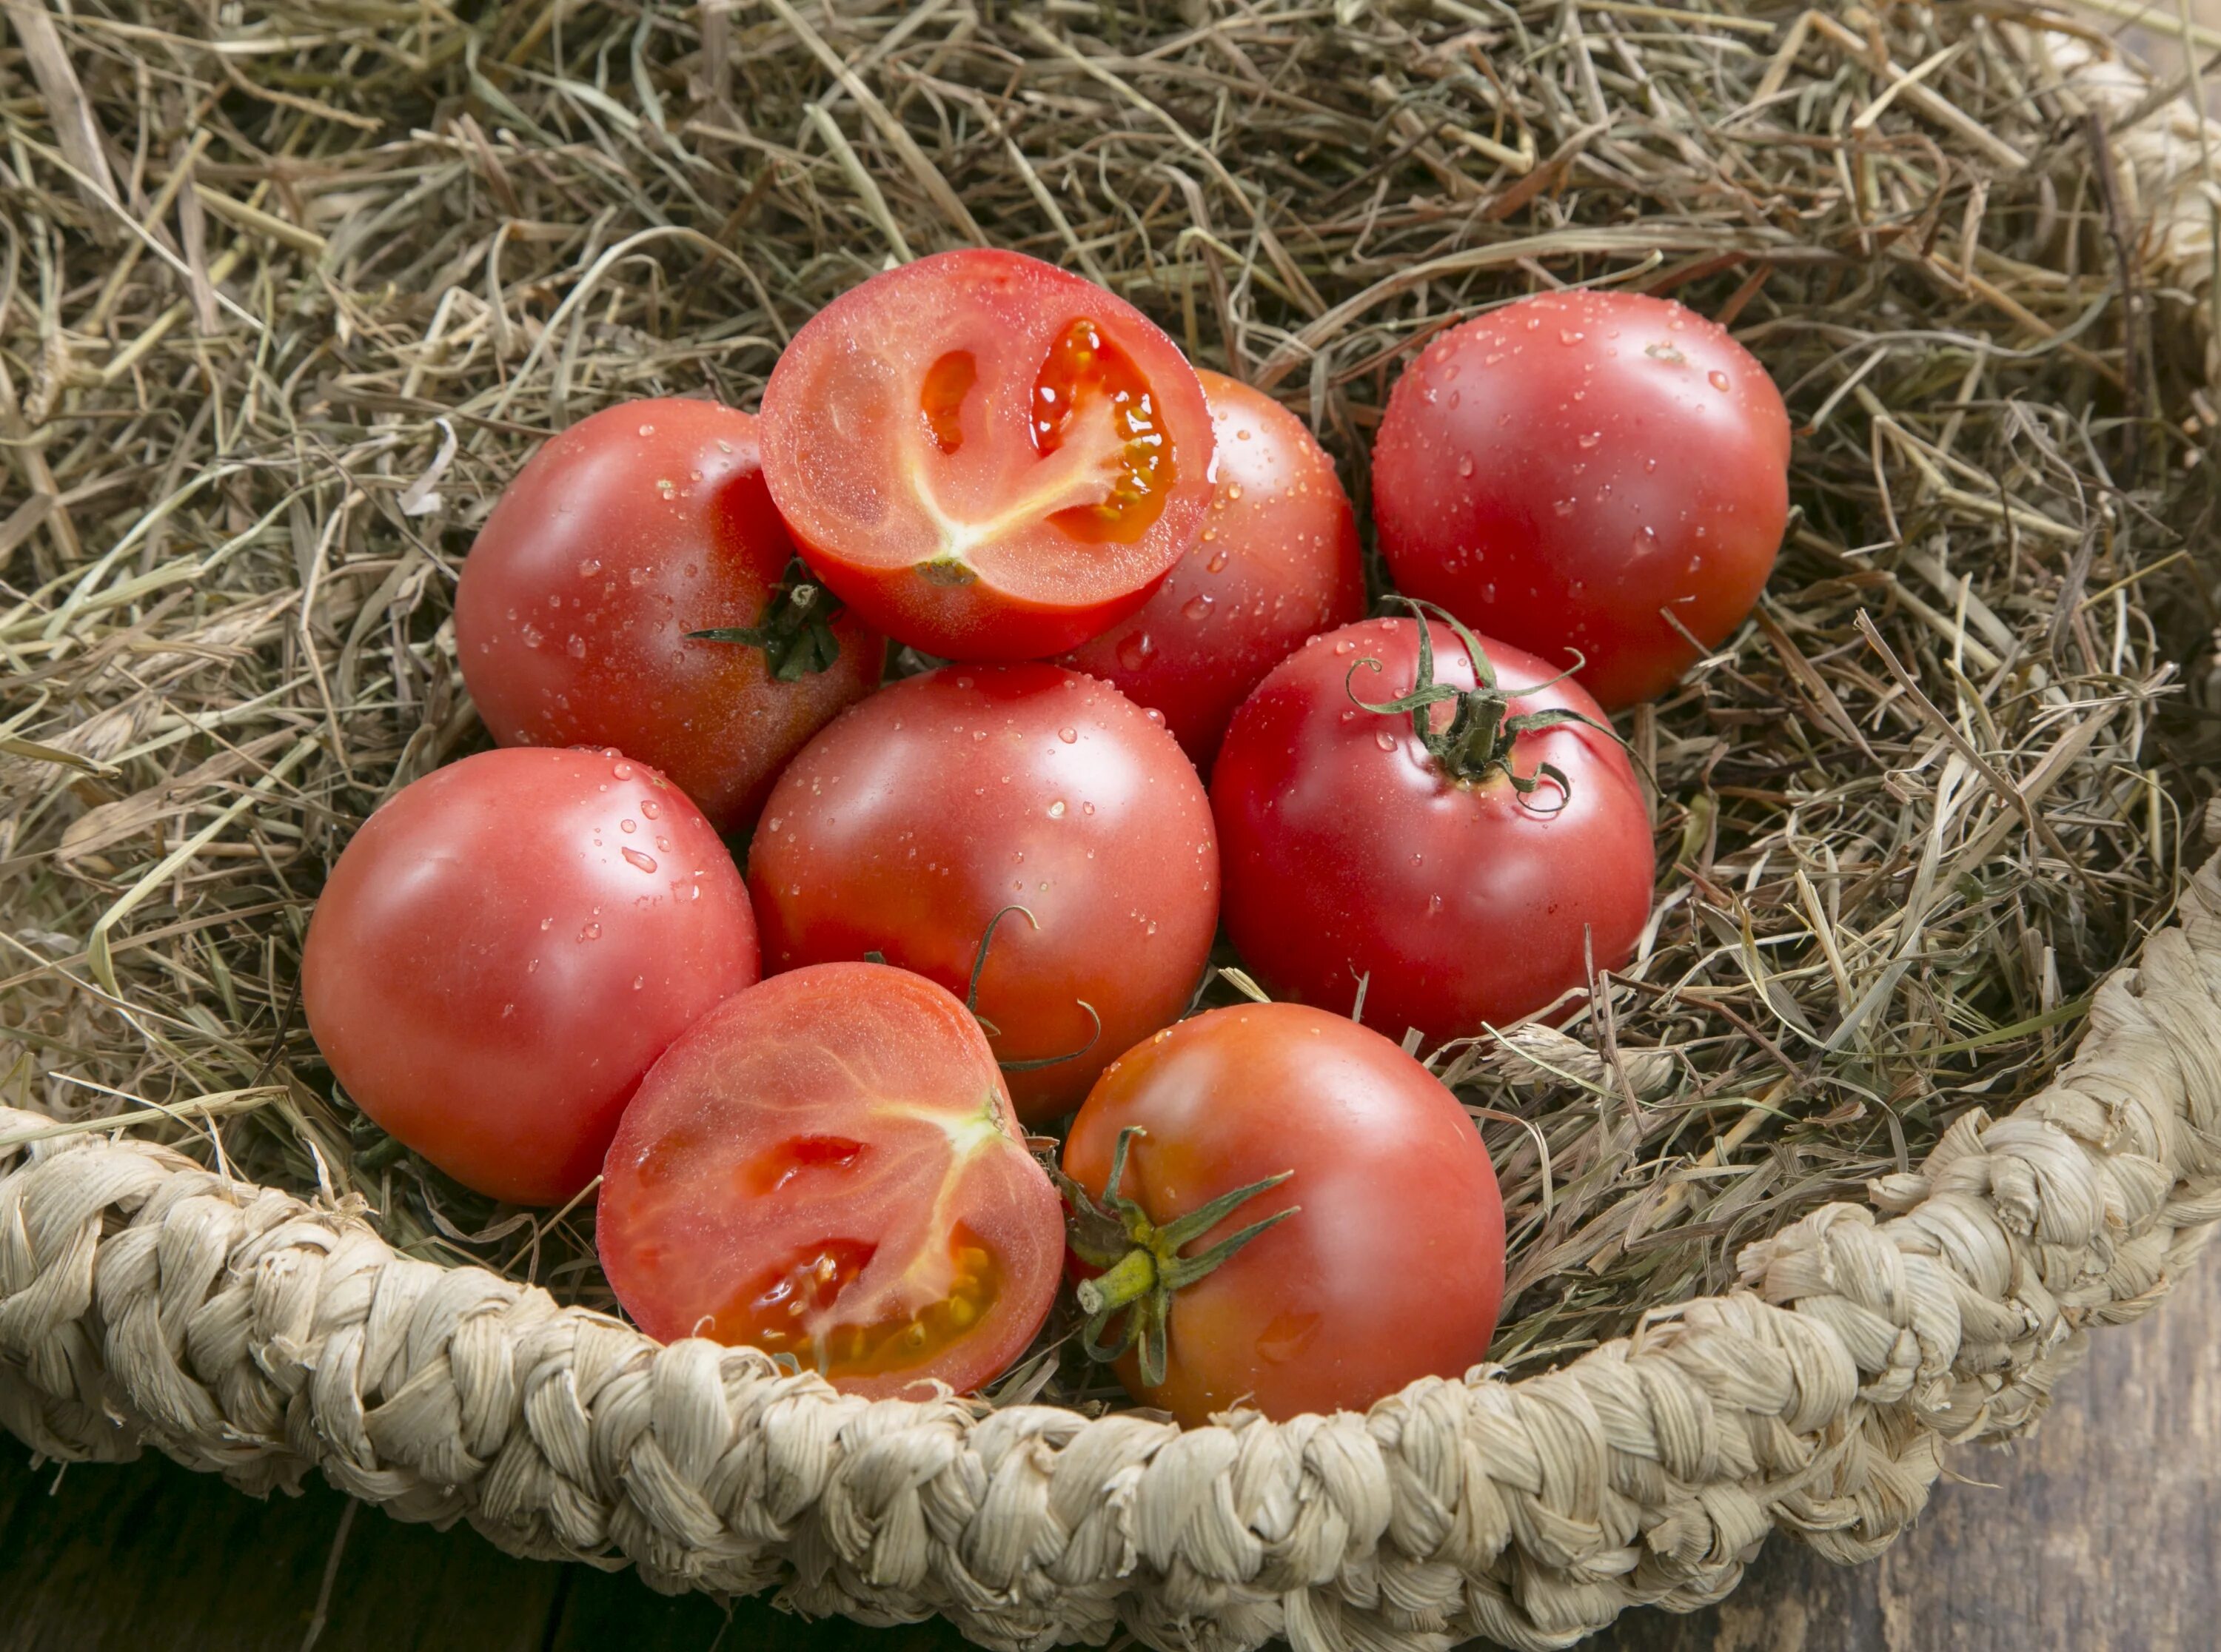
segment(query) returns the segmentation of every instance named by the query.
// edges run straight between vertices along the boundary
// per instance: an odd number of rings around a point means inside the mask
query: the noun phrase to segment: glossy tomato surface
[[[1212,498],[1199,540],[1140,610],[1061,661],[1112,683],[1139,704],[1158,710],[1198,767],[1207,772],[1235,709],[1266,674],[1309,635],[1357,620],[1365,611],[1364,576],[1354,514],[1330,460],[1300,420],[1266,394],[1216,372],[1199,371],[1216,437]]]
[[[1119,1368],[1134,1396],[1194,1426],[1243,1400],[1273,1418],[1364,1407],[1425,1375],[1455,1377],[1486,1358],[1504,1287],[1505,1219],[1493,1165],[1475,1127],[1448,1089],[1389,1040],[1341,1017],[1292,1004],[1220,1008],[1186,1021],[1129,1051],[1104,1075],[1075,1119],[1063,1157],[1064,1172],[1093,1196],[1104,1193],[1120,1131],[1136,1125],[1122,1188],[1160,1225],[1260,1180],[1292,1171],[1287,1181],[1252,1199],[1187,1248],[1190,1256],[1290,1206],[1299,1209],[1171,1299],[1165,1381],[1143,1386],[1130,1356]]]
[[[1417,739],[1411,714],[1363,710],[1408,693],[1417,681],[1417,622],[1405,618],[1365,621],[1307,644],[1274,670],[1236,715],[1213,773],[1211,790],[1224,863],[1224,915],[1229,939],[1272,993],[1348,1013],[1364,977],[1363,1021],[1395,1038],[1417,1025],[1431,1043],[1513,1021],[1586,984],[1586,957],[1605,970],[1629,958],[1648,920],[1655,859],[1642,794],[1624,750],[1609,732],[1571,724],[1519,734],[1510,755],[1522,777],[1548,764],[1565,777],[1523,797],[1500,772],[1476,783],[1449,777]],[[1542,683],[1555,673],[1533,655],[1481,639],[1501,684],[1510,690]],[[1431,621],[1435,679],[1469,689],[1476,681],[1471,661],[1449,627]],[[1601,721],[1595,702],[1569,681],[1511,698],[1511,716],[1566,708]],[[1432,726],[1448,724],[1448,704],[1432,708]]]
[[[756,628],[796,552],[761,477],[754,419],[711,402],[659,398],[625,403],[593,415],[548,440],[506,488],[465,562],[455,601],[458,651],[466,682],[489,729],[503,745],[613,745],[661,769],[726,832],[751,825],[779,769],[829,719],[878,684],[885,644],[851,614],[835,619],[827,639],[838,651],[829,663],[779,682],[762,647],[689,637],[693,631]]]
[[[1217,920],[1219,870],[1208,800],[1190,764],[1164,728],[1106,684],[1052,665],[951,666],[892,685],[835,721],[781,776],[751,848],[748,877],[765,935],[766,967],[775,971],[875,952],[962,995],[991,924],[1005,907],[1023,906],[994,928],[976,1003],[1004,1063],[1071,1057],[1008,1076],[1022,1116],[1036,1122],[1074,1107],[1108,1060],[1181,1013],[1204,970]]]
[[[1662,693],[1699,655],[1731,635],[1756,602],[1786,531],[1790,430],[1782,397],[1761,365],[1722,327],[1676,303],[1636,294],[1576,290],[1531,297],[1468,321],[1428,346],[1397,383],[1373,447],[1373,511],[1381,547],[1398,590],[1442,605],[1477,631],[1528,650],[1560,669],[1585,656],[1580,682],[1612,710]]]
[[[369,817],[333,866],[308,931],[303,961],[303,1007],[316,1041],[346,1092],[384,1129],[467,1187],[519,1204],[556,1204],[579,1192],[597,1171],[622,1111],[650,1064],[690,1023],[759,976],[757,938],[741,874],[706,818],[657,771],[610,751],[499,750],[470,756],[413,782]]]
[[[649,1074],[620,1125],[599,1196],[596,1239],[610,1286],[641,1329],[665,1341],[694,1335],[788,1355],[848,1392],[887,1398],[935,1378],[967,1392],[995,1377],[1026,1348],[1047,1316],[1060,1279],[1063,1231],[1059,1197],[1025,1145],[992,1053],[974,1019],[952,995],[910,972],[865,963],[797,969],[733,997],[679,1038]]]
[[[781,355],[763,395],[764,466],[774,497],[816,573],[873,625],[931,655],[963,659],[1019,659],[1071,648],[1136,608],[1197,539],[1211,496],[1211,425],[1198,378],[1171,340],[1127,302],[1078,277],[1017,253],[978,249],[935,254],[881,274],[842,295],[805,325]]]

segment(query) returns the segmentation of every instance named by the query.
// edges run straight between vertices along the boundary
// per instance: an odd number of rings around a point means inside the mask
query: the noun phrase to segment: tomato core
[[[1086,543],[1132,543],[1156,522],[1176,477],[1173,453],[1153,404],[1148,383],[1125,353],[1105,340],[1095,321],[1084,317],[1074,320],[1055,340],[1035,380],[1032,427],[1036,450],[1045,456],[1057,452],[1078,430],[1101,436],[1088,422],[1098,406],[1107,412],[1110,437],[1118,444],[1115,455],[1105,455],[1104,466],[1116,471],[1106,496],[1096,503],[1069,507],[1053,513],[1049,520],[1071,537]]]

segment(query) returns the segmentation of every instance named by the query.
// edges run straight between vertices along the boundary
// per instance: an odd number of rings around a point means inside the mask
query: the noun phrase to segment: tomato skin
[[[1338,1011],[1352,1007],[1360,976],[1369,976],[1362,1019],[1394,1038],[1417,1025],[1432,1044],[1531,1014],[1586,981],[1584,929],[1597,969],[1614,968],[1630,957],[1648,918],[1655,855],[1642,795],[1626,752],[1610,734],[1568,724],[1520,735],[1512,758],[1523,776],[1548,762],[1568,777],[1569,797],[1547,782],[1526,802],[1499,774],[1477,785],[1448,780],[1419,745],[1409,716],[1359,710],[1350,694],[1380,705],[1408,692],[1416,681],[1418,633],[1411,619],[1365,621],[1305,645],[1274,671],[1238,712],[1213,774],[1211,791],[1224,860],[1226,930],[1236,950],[1269,992]],[[1482,638],[1487,655],[1506,688],[1542,683],[1555,674],[1531,654]],[[1473,687],[1472,664],[1449,627],[1431,621],[1436,681]],[[1512,700],[1511,714],[1566,707],[1601,720],[1596,705],[1576,683],[1562,683]],[[1368,657],[1383,662],[1381,673],[1353,667]],[[1448,705],[1435,708],[1435,726],[1448,722]]]
[[[498,750],[467,757],[410,784],[370,816],[333,865],[307,933],[303,962],[303,1007],[317,1044],[345,1090],[383,1128],[466,1186],[516,1204],[560,1204],[592,1180],[626,1103],[651,1063],[690,1022],[759,977],[757,937],[741,875],[705,817],[657,771],[609,751]]]
[[[1196,539],[1211,496],[1211,424],[1197,377],[1170,339],[1127,302],[1053,265],[1010,252],[970,248],[929,256],[877,276],[834,300],[798,333],[773,371],[762,402],[764,466],[773,495],[817,576],[870,624],[928,654],[962,660],[1018,660],[1069,650],[1137,608]],[[1129,475],[1098,378],[1131,378],[1136,410],[1145,390],[1152,431],[1132,453],[1167,468],[1093,538],[1055,513],[1117,499],[1116,478]],[[1042,402],[1067,329],[1082,320],[1096,324],[1107,367],[1084,380],[1084,407],[1068,396]],[[1054,452],[1045,448],[1035,415],[1078,406],[1079,423]]]
[[[1206,967],[1217,915],[1218,859],[1208,798],[1170,735],[1108,685],[1044,663],[1004,666],[950,666],[893,684],[834,722],[781,776],[751,847],[748,876],[772,971],[878,952],[962,995],[989,926],[1005,907],[1025,906],[1040,927],[1011,913],[995,927],[977,999],[999,1059],[1017,1061],[1085,1052],[1008,1080],[1022,1118],[1037,1123],[1069,1111],[1113,1056],[1179,1015]],[[1102,1018],[1097,1037],[1080,1000]]]
[[[1698,658],[1698,651],[1659,614],[1665,608],[1708,650],[1727,639],[1750,612],[1771,570],[1786,528],[1790,427],[1781,395],[1761,365],[1722,327],[1674,302],[1630,293],[1578,290],[1536,296],[1466,322],[1425,347],[1396,383],[1373,447],[1373,511],[1382,551],[1399,590],[1443,606],[1473,628],[1564,666],[1575,648],[1586,658],[1579,679],[1608,710],[1661,694]]]
[[[1186,1249],[1190,1256],[1292,1205],[1300,1213],[1261,1235],[1171,1300],[1166,1381],[1146,1387],[1130,1353],[1117,1368],[1130,1393],[1194,1427],[1244,1399],[1271,1418],[1364,1407],[1425,1375],[1455,1377],[1486,1358],[1504,1289],[1505,1218],[1494,1169],[1480,1135],[1450,1091],[1391,1041],[1343,1018],[1293,1004],[1256,1004],[1220,1009],[1186,1020],[1129,1051],[1104,1074],[1075,1119],[1063,1156],[1063,1170],[1092,1195],[1103,1194],[1120,1130],[1137,1125],[1122,1187],[1161,1225],[1240,1188],[1288,1170],[1291,1180],[1250,1200]]]
[[[505,489],[463,565],[455,606],[458,651],[466,682],[488,728],[503,745],[613,745],[666,771],[726,833],[752,824],[779,770],[820,726],[877,686],[884,664],[885,641],[848,614],[832,622],[840,655],[832,665],[785,683],[773,679],[761,648],[687,636],[692,630],[755,627],[796,552],[761,477],[754,418],[703,400],[649,399],[604,408],[548,439]]]
[[[609,1281],[641,1329],[665,1341],[729,1328],[719,1315],[762,1282],[767,1259],[869,1250],[860,1272],[844,1281],[824,1317],[796,1316],[808,1331],[752,1341],[827,1372],[842,1391],[890,1398],[935,1378],[967,1392],[996,1376],[1023,1351],[1048,1316],[1058,1284],[1064,1243],[1060,1200],[1027,1148],[992,1054],[972,1015],[950,994],[910,972],[869,963],[835,963],[794,970],[730,998],[679,1037],[650,1072],[617,1130],[599,1197],[596,1238]],[[958,1327],[936,1314],[965,1245],[985,1251],[996,1287],[974,1319]],[[878,1369],[842,1369],[840,1333],[873,1317],[921,1327],[914,1354],[896,1337]]]
[[[1216,372],[1198,370],[1212,418],[1215,445],[1214,494],[1202,537],[1140,610],[1060,661],[1112,683],[1139,704],[1156,709],[1200,770],[1207,772],[1235,710],[1267,671],[1308,636],[1361,619],[1366,604],[1362,556],[1354,512],[1329,458],[1299,419],[1267,395]]]

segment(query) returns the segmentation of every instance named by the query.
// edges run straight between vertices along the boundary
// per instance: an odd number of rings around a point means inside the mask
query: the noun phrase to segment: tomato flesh
[[[609,1153],[596,1226],[604,1270],[622,1302],[644,1330],[665,1340],[692,1335],[790,1356],[846,1390],[883,1398],[937,1378],[966,1391],[992,1379],[1023,1351],[1046,1318],[1056,1287],[1063,1232],[1057,1194],[1025,1147],[992,1054],[973,1018],[953,996],[910,972],[866,963],[793,970],[733,998],[676,1041],[644,1081]]]
[[[1452,1093],[1388,1039],[1338,1016],[1295,1005],[1267,1003],[1217,1010],[1186,1020],[1129,1051],[1103,1075],[1074,1119],[1062,1166],[1092,1196],[1103,1194],[1120,1131],[1135,1125],[1123,1188],[1160,1227],[1225,1194],[1286,1171],[1290,1180],[1251,1199],[1186,1248],[1192,1256],[1249,1225],[1294,1206],[1298,1213],[1249,1242],[1223,1264],[1171,1298],[1165,1381],[1147,1386],[1130,1354],[1117,1368],[1136,1400],[1167,1409],[1189,1427],[1245,1401],[1272,1418],[1364,1407],[1424,1375],[1455,1377],[1486,1357],[1503,1293],[1505,1233],[1501,1197],[1487,1149]]]
[[[460,1182],[494,1197],[525,1204],[560,1204],[590,1182],[642,1074],[691,1022],[758,978],[756,932],[739,870],[704,814],[656,771],[609,751],[500,750],[469,756],[408,786],[366,821],[333,866],[309,928],[303,956],[303,1002],[310,1031],[342,1088],[375,1122]]]
[[[1354,513],[1329,458],[1299,419],[1264,393],[1212,371],[1199,371],[1215,431],[1212,502],[1198,541],[1139,611],[1062,658],[1061,663],[1111,683],[1137,703],[1158,711],[1200,770],[1208,770],[1236,708],[1269,670],[1308,636],[1361,619],[1366,606],[1361,551]]]
[[[838,615],[829,629],[838,654],[829,664],[779,681],[762,647],[691,635],[704,630],[757,627],[796,551],[762,479],[754,417],[710,402],[663,398],[628,402],[596,413],[550,439],[506,488],[465,562],[456,596],[457,650],[466,683],[489,730],[503,745],[613,745],[664,770],[727,833],[751,825],[779,769],[829,718],[878,685],[885,643],[852,614]]]
[[[1217,919],[1218,866],[1209,802],[1192,766],[1161,726],[1104,683],[1046,664],[949,667],[894,683],[828,727],[781,776],[750,849],[748,872],[773,970],[876,953],[963,994],[992,925],[976,1001],[998,1057],[1051,1063],[1008,1077],[1022,1117],[1041,1122],[1069,1111],[1110,1058],[1180,1014],[1206,966]]]
[[[923,258],[851,289],[803,327],[775,366],[763,400],[764,467],[773,496],[816,573],[871,624],[929,654],[962,659],[1020,659],[1072,647],[1134,609],[1194,541],[1210,496],[1211,423],[1198,378],[1167,337],[1124,301],[1055,267],[1014,253],[975,249]]]
[[[1648,918],[1655,864],[1646,809],[1625,749],[1605,730],[1568,723],[1519,734],[1509,754],[1518,775],[1533,778],[1546,764],[1562,776],[1523,797],[1501,772],[1474,782],[1446,775],[1417,739],[1410,714],[1366,711],[1410,692],[1417,678],[1418,628],[1413,620],[1373,620],[1310,641],[1273,671],[1236,714],[1212,775],[1211,795],[1224,858],[1226,928],[1238,952],[1270,992],[1340,1012],[1354,1011],[1363,980],[1363,1021],[1396,1038],[1417,1026],[1430,1042],[1475,1034],[1536,1012],[1632,955]],[[1514,693],[1509,715],[1569,709],[1600,723],[1603,714],[1575,682]],[[1556,674],[1535,656],[1483,637],[1485,652],[1506,689],[1542,684]],[[1430,620],[1435,681],[1471,689],[1476,680],[1470,658],[1449,627]],[[1446,727],[1453,709],[1432,707],[1430,727]]]
[[[1676,303],[1637,294],[1578,290],[1530,297],[1463,324],[1428,346],[1396,383],[1374,446],[1373,508],[1382,551],[1398,590],[1442,605],[1471,627],[1563,667],[1585,656],[1578,680],[1611,710],[1664,692],[1699,655],[1728,638],[1749,614],[1771,570],[1786,528],[1790,430],[1782,397],[1761,365],[1722,327]]]

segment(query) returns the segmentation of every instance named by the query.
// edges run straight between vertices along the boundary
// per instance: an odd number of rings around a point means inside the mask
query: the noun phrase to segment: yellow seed
[[[978,1318],[978,1310],[975,1305],[965,1297],[959,1296],[950,1300],[948,1310],[950,1323],[955,1328],[960,1330],[966,1328]]]
[[[988,1254],[985,1250],[974,1247],[967,1247],[959,1252],[958,1262],[960,1271],[968,1275],[985,1272],[990,1259]]]

